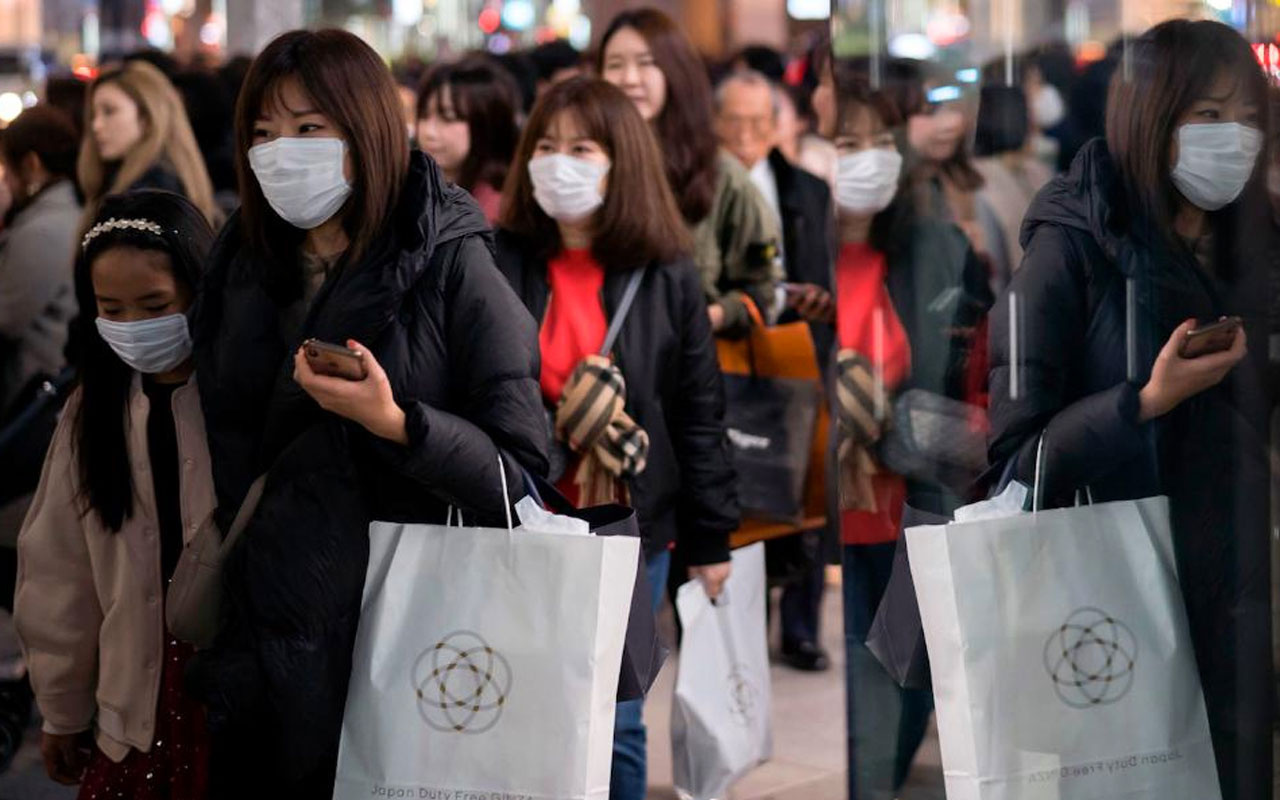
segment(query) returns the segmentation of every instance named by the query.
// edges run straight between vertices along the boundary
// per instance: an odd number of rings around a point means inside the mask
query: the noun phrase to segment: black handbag
[[[945,487],[960,496],[965,496],[987,467],[987,414],[981,407],[921,389],[910,389],[900,395],[893,404],[890,424],[878,448],[880,463],[890,472],[909,479]]]
[[[659,640],[646,569],[643,547],[640,547],[616,698],[619,702],[643,698],[652,686],[668,654],[668,650]],[[641,536],[634,509],[616,503],[577,509],[551,482],[524,471],[525,492],[553,513],[586,521],[592,533],[599,536]]]

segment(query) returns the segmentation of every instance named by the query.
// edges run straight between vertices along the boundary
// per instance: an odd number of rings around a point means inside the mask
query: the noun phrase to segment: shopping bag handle
[[[500,450],[497,457],[502,488],[503,502],[508,532],[514,530],[509,491],[505,467]],[[447,510],[445,527],[453,527],[453,519],[456,512],[459,527],[465,527],[461,508],[450,504]]]
[[[1046,431],[1042,431],[1037,442],[1034,482],[1032,489],[1032,514],[1038,513],[1041,506],[1043,483],[1043,454]],[[1093,505],[1094,501],[1090,487],[1086,485],[1084,489],[1088,504]],[[1078,489],[1075,494],[1076,506],[1080,506],[1080,493]]]

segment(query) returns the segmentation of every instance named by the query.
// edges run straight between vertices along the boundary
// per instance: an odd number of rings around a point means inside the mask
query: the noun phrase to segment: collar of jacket
[[[797,192],[797,167],[789,161],[779,149],[773,148],[768,155],[767,159],[777,184],[779,205],[783,213],[784,221],[788,215],[784,212],[791,211],[798,211],[802,205]]]

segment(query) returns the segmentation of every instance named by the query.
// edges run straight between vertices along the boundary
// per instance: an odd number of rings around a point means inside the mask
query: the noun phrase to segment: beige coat
[[[18,541],[19,568],[15,604],[15,620],[46,733],[71,734],[95,728],[97,744],[112,761],[121,761],[131,748],[149,752],[153,741],[165,635],[159,535],[146,432],[149,403],[136,374],[129,399],[127,437],[135,496],[134,512],[117,534],[105,529],[96,513],[84,514],[76,463],[72,457],[72,418],[80,393],[72,394],[51,444],[39,486]],[[215,501],[203,416],[194,379],[174,392],[172,400],[182,472],[180,507],[186,541],[214,509]]]

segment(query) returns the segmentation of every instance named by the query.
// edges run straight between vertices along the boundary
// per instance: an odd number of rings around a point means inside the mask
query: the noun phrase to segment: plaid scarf
[[[556,436],[582,456],[574,481],[578,488],[580,503],[583,507],[618,502],[627,502],[625,485],[619,479],[635,477],[645,470],[649,445],[649,435],[625,413],[626,386],[620,370],[605,356],[588,355],[578,364],[567,383],[555,416]]]
[[[841,349],[837,355],[836,399],[837,403],[838,441],[837,460],[839,479],[839,500],[841,510],[878,511],[872,479],[880,471],[871,455],[871,450],[883,434],[883,413],[878,415],[875,403],[876,385],[870,362],[855,350]]]

